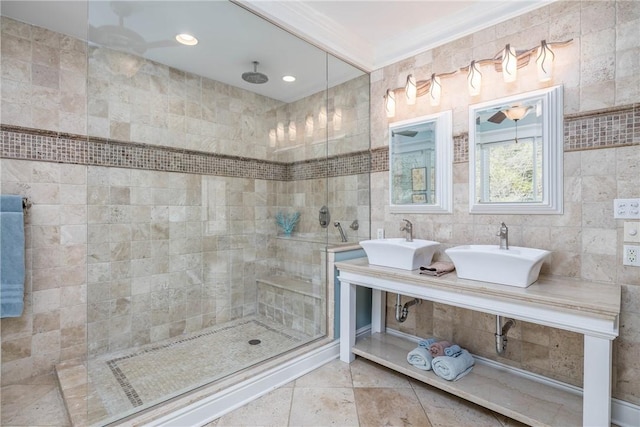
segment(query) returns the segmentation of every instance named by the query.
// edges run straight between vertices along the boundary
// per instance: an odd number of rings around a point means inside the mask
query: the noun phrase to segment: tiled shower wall
[[[27,289],[25,314],[19,319],[2,319],[2,383],[7,383],[50,371],[60,361],[93,355],[155,341],[256,312],[256,277],[280,272],[309,280],[324,273],[318,265],[323,244],[286,242],[284,254],[277,242],[274,215],[278,210],[302,210],[302,219],[297,231],[314,242],[328,237],[327,230],[317,231],[317,209],[324,204],[349,202],[349,207],[335,207],[350,218],[365,213],[363,230],[368,231],[368,207],[353,208],[352,202],[362,197],[363,178],[353,178],[352,157],[361,165],[367,160],[362,154],[344,155],[368,149],[368,105],[368,76],[297,102],[295,108],[236,88],[116,52],[92,49],[77,40],[2,17],[2,160],[0,164],[0,192],[27,195],[34,204],[26,213],[27,251]],[[301,134],[294,146],[270,143],[269,130],[277,120],[287,120],[292,111],[307,111],[317,117],[319,101],[342,109],[341,134],[331,140],[337,155],[330,161],[313,158],[311,173],[301,173],[311,152],[327,155],[326,132],[316,123],[315,135]],[[273,263],[293,249],[299,259],[292,263]],[[343,91],[364,90],[364,95],[343,95]]]
[[[622,266],[622,220],[613,219],[613,199],[640,197],[640,75],[637,71],[640,54],[640,3],[631,1],[559,1],[376,71],[371,76],[371,144],[377,154],[388,145],[388,123],[446,110],[453,110],[455,161],[453,175],[453,213],[441,215],[409,215],[416,236],[442,242],[443,248],[472,243],[497,244],[496,233],[502,220],[509,226],[510,242],[514,245],[538,247],[553,251],[551,259],[541,273],[586,280],[620,284],[622,288],[620,335],[614,342],[614,397],[640,405],[640,276],[639,268]],[[468,105],[559,84],[564,86],[565,135],[564,176],[564,215],[469,215],[469,190],[468,156],[462,144],[468,132]],[[434,335],[455,341],[477,354],[574,384],[582,383],[582,336],[549,328],[520,322],[510,331],[507,354],[499,358],[494,351],[495,319],[491,316],[441,305],[428,303],[412,307],[408,321],[398,326],[393,314],[394,299],[388,299],[388,326],[421,336]],[[550,41],[574,40],[566,47],[557,49],[553,81],[539,84],[534,63],[518,70],[517,82],[505,84],[500,74],[489,67],[482,67],[483,85],[480,97],[469,98],[464,72],[441,80],[443,87],[441,106],[432,107],[420,98],[414,107],[397,102],[397,115],[392,119],[385,118],[382,100],[386,89],[402,87],[409,72],[419,79],[468,65],[472,59],[491,57],[508,43],[520,50],[537,46],[544,39]],[[388,174],[382,168],[371,174],[371,199],[372,229],[385,228],[389,236],[399,236],[400,215],[390,214],[388,208]]]

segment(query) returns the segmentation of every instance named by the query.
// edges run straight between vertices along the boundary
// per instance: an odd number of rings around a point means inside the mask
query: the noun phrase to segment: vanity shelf
[[[369,265],[366,257],[338,263],[340,286],[340,359],[348,364],[358,355],[378,363],[522,422],[535,425],[609,425],[611,418],[611,394],[612,342],[618,335],[621,294],[621,286],[541,276],[538,281],[527,288],[523,288],[459,279],[454,272],[438,277],[420,275],[418,271],[409,271]],[[493,365],[478,363],[470,374],[456,382],[449,382],[410,366],[406,361],[406,354],[417,345],[412,341],[385,333],[386,291],[407,296],[524,321],[579,333],[584,336],[584,371],[582,396],[551,386],[553,379],[542,383]],[[355,328],[355,293],[358,286],[372,289],[371,337],[356,341]]]
[[[385,333],[377,333],[357,340],[352,350],[355,354],[442,390],[529,425],[564,426],[576,426],[582,424],[582,397],[578,394],[570,393],[561,389],[522,377],[478,361],[470,373],[458,381],[447,381],[437,376],[431,371],[424,371],[411,366],[406,360],[407,353],[416,347],[416,343],[405,338]]]

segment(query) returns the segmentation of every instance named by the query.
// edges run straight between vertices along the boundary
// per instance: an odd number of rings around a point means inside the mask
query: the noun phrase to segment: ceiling
[[[2,15],[105,46],[132,51],[151,60],[261,94],[285,102],[291,102],[371,71],[544,5],[553,0],[522,1],[504,0],[439,0],[405,1],[400,0],[322,1],[316,0],[290,1],[238,0],[234,3],[222,0],[194,1],[33,1],[15,1],[3,0],[0,5]],[[269,75],[269,82],[259,85],[247,83],[240,78],[242,72],[253,71],[252,61],[259,61],[258,71]],[[197,46],[187,47],[175,42],[174,37],[179,32],[190,32],[200,40]],[[286,83],[280,78],[288,73],[297,77],[296,83]],[[319,47],[348,62],[326,55]],[[313,45],[293,36],[290,31]]]

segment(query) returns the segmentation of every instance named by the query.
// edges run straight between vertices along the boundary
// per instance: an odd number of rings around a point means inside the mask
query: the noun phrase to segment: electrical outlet
[[[378,228],[377,231],[377,239],[384,239],[384,229],[382,228]]]
[[[623,245],[623,265],[640,267],[640,246],[636,245]]]

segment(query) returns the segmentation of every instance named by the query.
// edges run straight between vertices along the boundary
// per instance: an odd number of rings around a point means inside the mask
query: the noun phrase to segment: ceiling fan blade
[[[394,132],[394,135],[398,135],[411,137],[415,137],[418,133],[418,131],[409,130],[406,130],[402,131]]]
[[[498,112],[491,116],[487,121],[497,124],[500,124],[506,117],[506,116],[503,111],[498,111]]]

